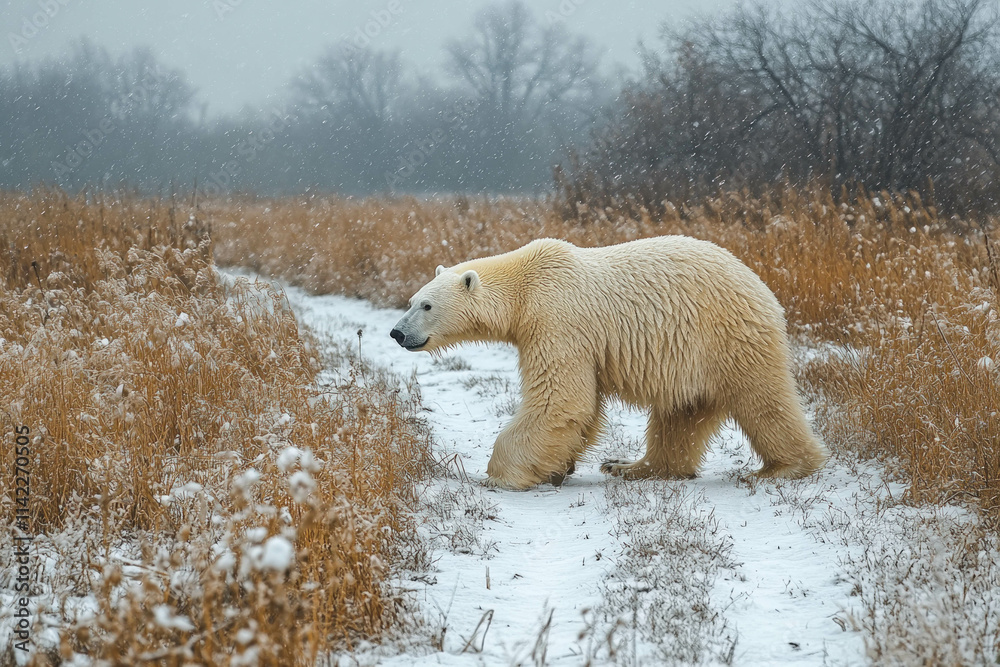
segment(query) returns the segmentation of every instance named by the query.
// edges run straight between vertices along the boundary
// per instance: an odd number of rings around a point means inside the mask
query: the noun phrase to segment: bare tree
[[[926,0],[916,4],[899,0],[817,3],[784,16],[763,5],[746,6],[667,35],[668,56],[651,60],[644,79],[627,88],[613,120],[598,136],[588,157],[576,163],[582,178],[622,197],[634,197],[655,205],[665,197],[689,196],[693,187],[703,194],[724,185],[763,190],[776,181],[825,181],[838,192],[843,185],[861,184],[875,190],[927,190],[931,181],[940,201],[951,207],[1000,209],[1000,60],[995,45],[1000,34],[997,19],[984,0]]]
[[[895,189],[907,186],[922,177],[939,176],[941,157],[950,162],[954,157],[956,124],[974,111],[977,99],[982,101],[984,88],[995,90],[989,83],[996,80],[996,60],[989,58],[989,49],[996,36],[996,18],[984,15],[982,0],[937,2],[932,0],[915,8],[901,2],[889,4],[876,14],[868,7],[857,5],[830,16],[848,31],[856,49],[870,54],[879,67],[870,69],[864,80],[869,91],[878,90],[878,95],[859,96],[859,106],[872,122],[871,182],[874,186]]]
[[[168,67],[158,60],[147,46],[139,48],[114,58],[109,52],[86,39],[82,40],[73,46],[70,60],[66,68],[67,77],[90,81],[89,85],[105,100],[113,116],[119,119],[141,117],[158,121],[174,119],[189,112],[195,90],[186,82],[183,72]]]
[[[294,91],[297,102],[306,109],[345,114],[369,128],[376,129],[383,127],[392,116],[392,106],[399,96],[401,66],[399,52],[386,52],[363,49],[343,49],[334,47],[329,50],[294,83]]]
[[[538,118],[549,104],[560,101],[587,89],[587,82],[594,74],[597,61],[588,42],[584,38],[570,36],[560,24],[542,28],[536,23],[524,3],[516,0],[486,8],[475,19],[473,34],[468,38],[452,42],[448,47],[448,69],[466,83],[484,105],[500,118],[531,121]]]

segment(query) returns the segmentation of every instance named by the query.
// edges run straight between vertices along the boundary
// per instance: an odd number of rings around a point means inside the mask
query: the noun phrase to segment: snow
[[[294,499],[297,503],[304,503],[315,488],[316,484],[315,480],[308,472],[300,470],[294,473],[290,476],[288,481],[291,493]]]
[[[730,607],[726,602],[727,617],[738,633],[736,664],[821,665],[825,656],[833,664],[868,664],[863,658],[863,643],[859,634],[845,631],[834,619],[844,617],[842,612],[858,605],[851,599],[852,583],[838,570],[845,545],[832,534],[817,534],[806,529],[806,518],[774,485],[761,484],[755,494],[733,485],[725,473],[735,458],[749,451],[742,436],[728,429],[697,484],[704,489],[718,519],[732,537],[734,548],[731,557],[738,565],[716,583],[716,599],[733,601]],[[834,464],[799,486],[815,505],[809,513],[852,505],[862,492],[856,480],[841,466]]]
[[[244,472],[237,475],[234,479],[234,488],[241,490],[245,490],[251,488],[259,482],[261,477],[260,472],[253,468],[249,468]]]
[[[187,617],[175,615],[173,608],[166,604],[161,604],[153,608],[154,621],[162,628],[167,629],[177,629],[189,632],[193,631],[195,627]]]
[[[294,465],[298,463],[304,452],[298,448],[290,445],[283,449],[276,460],[276,464],[281,471],[286,472],[291,469]]]
[[[290,541],[282,536],[273,536],[264,543],[262,552],[259,560],[256,564],[258,569],[282,572],[286,570],[290,567],[294,557],[294,548]]]
[[[620,531],[605,492],[609,484],[678,485],[696,492],[692,511],[712,516],[725,536],[730,566],[721,568],[711,592],[712,606],[725,613],[726,625],[736,633],[733,665],[865,664],[862,635],[844,628],[845,614],[856,606],[850,581],[840,570],[841,560],[853,547],[843,544],[836,525],[821,526],[817,518],[833,510],[850,515],[865,494],[858,476],[837,463],[807,480],[779,484],[738,484],[737,473],[745,474],[754,467],[744,436],[728,426],[715,443],[699,479],[682,482],[624,482],[606,479],[597,468],[609,452],[599,449],[560,488],[544,485],[522,493],[481,488],[495,436],[510,417],[511,402],[517,398],[517,350],[503,346],[467,346],[442,361],[400,349],[387,334],[402,313],[339,296],[312,297],[295,288],[285,288],[290,302],[305,325],[357,349],[356,330],[363,330],[362,356],[407,378],[415,370],[439,460],[450,460],[472,480],[461,491],[487,506],[478,548],[438,548],[433,555],[433,575],[401,583],[401,588],[416,589],[429,624],[444,627],[443,650],[422,656],[427,665],[503,664],[530,661],[550,612],[546,659],[550,665],[577,665],[586,658],[587,611],[597,608],[630,534]],[[645,425],[644,415],[620,408],[610,419],[625,438],[641,444]],[[378,656],[379,665],[413,665],[414,655]],[[637,658],[656,656],[655,645],[636,648]]]
[[[969,542],[979,529],[976,514],[951,507],[912,507],[898,503],[906,489],[883,478],[876,464],[858,462],[848,454],[806,480],[771,483],[745,477],[757,466],[742,435],[727,426],[714,443],[700,477],[694,480],[625,482],[600,475],[598,465],[604,458],[637,456],[643,445],[644,415],[627,409],[612,410],[607,438],[560,488],[544,485],[521,493],[481,486],[495,437],[517,405],[517,351],[503,346],[467,346],[442,359],[402,350],[387,334],[401,313],[339,296],[312,297],[295,288],[285,290],[300,320],[341,352],[357,354],[361,329],[361,353],[367,362],[393,370],[400,378],[416,377],[437,461],[452,474],[437,473],[425,484],[418,524],[432,550],[427,571],[395,573],[393,585],[424,622],[380,646],[359,642],[354,653],[331,657],[329,664],[439,665],[578,664],[624,664],[869,665],[866,640],[856,628],[876,628],[913,661],[932,648],[950,664],[978,664],[991,648],[973,645],[983,637],[968,629],[995,627],[1000,601],[1000,554],[995,541]],[[99,610],[93,596],[77,597],[66,586],[87,532],[37,537],[32,547],[44,589],[32,609],[45,617],[47,645],[58,646],[56,608],[82,618]],[[297,557],[290,536],[249,527],[241,565],[282,577]],[[292,493],[309,495],[320,462],[309,452],[288,445],[277,458]],[[11,637],[15,596],[11,571],[0,570],[0,641]],[[161,501],[167,504],[196,496],[205,490],[197,483],[181,479]],[[165,628],[184,628],[191,620],[165,605],[154,610],[154,621]],[[799,360],[836,355],[848,359],[865,351],[823,346],[797,354]],[[217,572],[233,572],[238,556],[221,543],[212,551]],[[110,554],[128,577],[140,574],[132,548]],[[251,468],[233,478],[235,489],[246,491],[259,482],[262,474]],[[344,369],[331,369],[320,379],[335,391]],[[12,562],[13,544],[0,539],[0,557]],[[970,562],[969,543],[981,549]],[[275,420],[290,424],[291,417],[282,413]]]
[[[245,534],[247,541],[254,543],[260,543],[268,536],[268,529],[264,527],[256,527],[247,530]]]
[[[235,554],[228,550],[226,550],[221,553],[213,564],[213,568],[218,572],[231,572],[234,568],[236,564],[236,559]]]

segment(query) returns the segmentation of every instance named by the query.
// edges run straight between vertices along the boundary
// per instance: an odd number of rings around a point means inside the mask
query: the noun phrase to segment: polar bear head
[[[408,310],[392,329],[390,336],[401,346],[410,351],[433,351],[468,340],[482,339],[483,322],[477,305],[481,300],[477,298],[484,289],[476,270],[470,269],[459,272],[438,265],[435,277],[410,299]]]

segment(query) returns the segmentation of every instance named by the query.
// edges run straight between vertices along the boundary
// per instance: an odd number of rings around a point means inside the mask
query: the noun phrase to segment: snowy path
[[[371,658],[383,664],[534,664],[544,646],[547,665],[581,665],[588,650],[584,610],[598,606],[630,534],[618,525],[606,479],[596,468],[609,447],[600,448],[559,490],[547,485],[525,492],[492,491],[478,485],[441,480],[434,484],[451,491],[452,510],[480,517],[480,532],[434,552],[435,564],[424,582],[401,582],[404,588],[415,589],[429,622],[446,628],[442,651]],[[841,557],[851,550],[832,516],[849,518],[861,503],[871,503],[872,493],[842,466],[832,466],[809,480],[752,488],[736,476],[747,471],[749,450],[739,434],[728,429],[714,446],[700,479],[676,484],[687,488],[692,510],[717,522],[717,536],[726,547],[726,561],[710,586],[712,607],[720,612],[735,644],[730,657],[735,665],[864,665],[864,642],[857,633],[845,631],[834,617],[855,606],[850,583],[840,573]],[[415,369],[439,459],[457,453],[471,481],[483,479],[495,435],[508,419],[517,394],[516,351],[502,347],[464,347],[442,362],[401,350],[387,335],[400,313],[338,296],[312,297],[294,288],[285,288],[290,301],[305,325],[357,348],[356,330],[363,329],[362,352],[366,359],[407,377]],[[636,446],[642,440],[644,417],[622,410],[612,417],[614,437]],[[658,646],[639,635],[631,661],[656,665]],[[427,532],[435,532],[435,520],[428,519]],[[697,576],[682,572],[672,576]]]

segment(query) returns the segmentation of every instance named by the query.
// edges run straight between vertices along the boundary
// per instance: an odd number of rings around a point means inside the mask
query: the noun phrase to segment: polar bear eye
[[[427,303],[423,304],[423,310],[428,311],[430,311],[432,307],[431,305],[432,304]]]

